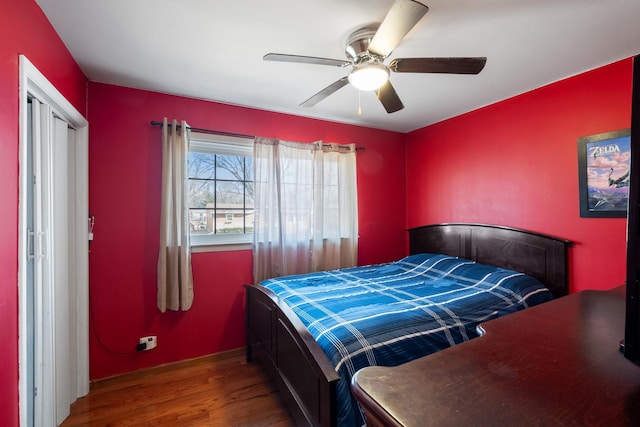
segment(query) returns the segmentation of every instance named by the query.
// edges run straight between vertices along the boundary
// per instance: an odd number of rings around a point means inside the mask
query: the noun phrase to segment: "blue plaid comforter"
[[[353,374],[363,367],[376,365],[395,366],[471,339],[477,336],[476,327],[479,323],[553,299],[550,291],[534,278],[517,272],[480,264],[462,258],[430,254],[416,254],[392,263],[358,267],[271,279],[262,282],[263,286],[271,290],[290,306],[325,352],[341,378],[338,384],[338,424],[342,426],[355,426],[364,424],[361,409],[351,394],[349,387]]]

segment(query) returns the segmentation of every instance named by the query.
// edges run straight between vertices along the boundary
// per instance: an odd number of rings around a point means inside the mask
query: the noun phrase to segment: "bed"
[[[310,330],[317,336],[329,336],[314,329],[318,326],[299,309],[305,302],[292,292],[287,282],[283,288],[280,278],[266,285],[284,292],[280,298],[267,287],[248,285],[246,291],[247,360],[261,364],[280,392],[284,402],[299,425],[328,426],[350,424],[345,419],[345,399],[344,394],[345,382],[348,391],[349,374],[345,374],[345,362],[339,369],[342,379],[334,366],[339,360],[332,356],[332,361],[325,353],[323,339],[315,340]],[[365,267],[365,274],[370,274],[372,269],[383,269],[383,276],[388,277],[397,273],[398,268],[405,271],[421,268],[431,271],[431,263],[441,266],[445,263],[454,262],[456,256],[462,259],[464,269],[470,264],[467,260],[527,274],[543,283],[556,298],[567,294],[567,250],[571,243],[566,240],[512,228],[475,224],[437,224],[409,229],[410,257],[401,265],[396,263],[382,267]],[[475,320],[476,324],[507,312],[500,313],[480,313]],[[356,280],[372,286],[376,282],[367,276]],[[448,345],[456,344],[471,338],[462,336],[454,339]],[[358,363],[351,365],[351,370],[362,366]],[[426,258],[422,254],[436,254],[434,258],[430,255]],[[329,275],[335,278],[339,275],[334,272]],[[294,311],[301,313],[303,321]],[[284,300],[292,304],[293,310]]]

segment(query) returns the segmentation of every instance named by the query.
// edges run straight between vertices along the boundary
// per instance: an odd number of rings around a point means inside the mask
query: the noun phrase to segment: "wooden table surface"
[[[640,426],[640,368],[623,357],[617,345],[624,334],[625,301],[623,286],[610,291],[584,291],[482,324],[485,336],[396,367],[370,367],[360,370],[353,378],[352,391],[367,413],[367,425],[439,426]]]

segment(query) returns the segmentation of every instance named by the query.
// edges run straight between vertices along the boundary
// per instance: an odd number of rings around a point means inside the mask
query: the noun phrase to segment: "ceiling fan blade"
[[[334,66],[339,67],[343,67],[348,65],[352,65],[350,61],[340,60],[325,58],[306,56],[283,54],[273,53],[269,53],[263,56],[263,60],[268,61],[288,62],[313,64]]]
[[[385,84],[376,91],[376,95],[384,107],[387,113],[392,113],[400,110],[404,108],[404,106],[392,85],[389,79]]]
[[[428,7],[414,0],[397,0],[388,12],[371,41],[368,48],[369,52],[382,57],[386,57],[393,51],[406,35],[428,11]]]
[[[317,93],[299,105],[305,107],[311,107],[335,92],[345,86],[349,83],[348,76],[346,76],[328,86]]]
[[[420,73],[440,73],[463,74],[477,74],[485,67],[487,57],[459,57],[445,58],[398,58],[393,60],[389,65],[390,69],[395,72]]]

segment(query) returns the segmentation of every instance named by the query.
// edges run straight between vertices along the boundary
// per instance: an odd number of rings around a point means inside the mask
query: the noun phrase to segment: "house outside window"
[[[189,219],[191,242],[192,247],[251,243],[253,239],[254,217],[254,186],[253,139],[248,139],[192,132],[190,138],[189,161]]]

